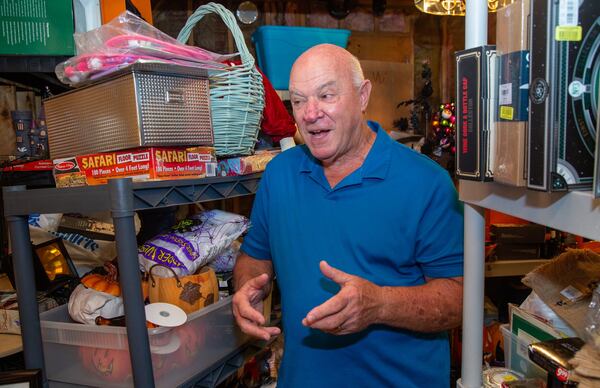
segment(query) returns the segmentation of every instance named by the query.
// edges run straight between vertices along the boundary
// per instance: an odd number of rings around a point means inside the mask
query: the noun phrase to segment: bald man
[[[251,215],[252,227],[244,240],[234,271],[236,290],[233,300],[233,313],[242,332],[266,340],[280,333],[279,328],[266,326],[262,311],[262,299],[268,294],[274,272],[281,292],[285,347],[277,387],[443,387],[449,385],[449,348],[446,330],[458,326],[462,315],[463,228],[462,211],[450,176],[433,161],[392,140],[377,123],[364,120],[372,85],[364,77],[358,60],[345,50],[334,45],[319,45],[308,50],[297,59],[291,71],[289,89],[295,120],[306,144],[287,150],[271,161],[263,175]]]

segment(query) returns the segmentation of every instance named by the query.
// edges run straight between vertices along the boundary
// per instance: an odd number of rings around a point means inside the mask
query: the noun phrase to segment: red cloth
[[[265,106],[263,110],[263,118],[261,122],[261,130],[266,134],[272,137],[273,141],[277,142],[283,138],[288,137],[293,137],[296,131],[295,122],[288,112],[285,106],[279,96],[266,76],[261,70],[256,67],[263,77],[263,82],[265,97]],[[241,62],[237,60],[235,61],[229,61],[226,63],[239,65]]]

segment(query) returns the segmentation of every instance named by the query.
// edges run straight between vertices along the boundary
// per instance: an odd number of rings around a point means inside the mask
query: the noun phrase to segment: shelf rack
[[[600,241],[600,199],[595,199],[591,192],[577,191],[558,193],[537,192],[521,188],[507,186],[491,182],[487,183],[462,180],[459,185],[459,199],[465,203],[465,255],[463,305],[463,344],[462,379],[458,381],[458,387],[477,388],[482,387],[482,364],[481,360],[482,348],[484,277],[486,263],[484,261],[484,224],[483,209],[487,208],[518,217],[536,223],[549,226],[556,229]],[[508,263],[506,268],[494,268],[498,271],[513,270]]]
[[[485,278],[499,277],[521,276],[526,274],[541,265],[549,261],[546,259],[516,259],[514,260],[501,260],[485,263]]]
[[[129,348],[137,350],[130,352],[134,384],[141,387],[154,387],[151,357],[141,290],[141,281],[137,256],[134,219],[134,211],[237,197],[256,193],[261,173],[249,175],[234,177],[219,177],[199,179],[134,183],[131,178],[115,179],[104,185],[56,189],[52,188],[27,190],[25,186],[12,186],[3,188],[4,209],[10,232],[16,285],[18,295],[25,365],[29,369],[44,369],[43,347],[38,309],[34,287],[35,281],[28,223],[28,215],[34,213],[53,213],[110,211],[114,222],[121,287],[124,302]],[[244,349],[239,349],[209,371],[200,371],[194,380],[189,382],[190,386],[198,382],[205,386],[213,386],[222,379],[223,371],[239,365],[239,353]],[[44,382],[48,381],[44,372]]]

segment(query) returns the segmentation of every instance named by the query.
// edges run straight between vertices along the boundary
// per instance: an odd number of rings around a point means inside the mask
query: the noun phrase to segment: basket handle
[[[156,283],[152,273],[152,269],[158,266],[160,266],[166,268],[172,272],[176,280],[176,284],[178,288],[182,288],[181,282],[179,278],[173,269],[169,267],[159,263],[158,263],[151,266],[148,271],[148,274],[150,278],[152,284],[152,288],[156,286]]]
[[[240,29],[233,14],[221,4],[211,2],[197,8],[195,12],[189,17],[186,23],[178,35],[177,40],[182,43],[186,43],[194,26],[201,20],[203,16],[211,13],[215,13],[220,16],[226,26],[228,27],[232,34],[241,58],[242,63],[251,67],[254,65],[254,57],[249,53],[243,34]]]

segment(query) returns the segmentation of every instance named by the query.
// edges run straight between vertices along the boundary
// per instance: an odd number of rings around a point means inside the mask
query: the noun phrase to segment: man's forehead
[[[340,80],[338,76],[337,78],[334,72],[330,74],[319,74],[310,76],[307,74],[303,74],[290,78],[290,93],[305,93],[311,91],[321,91],[328,88],[336,88],[340,86]]]
[[[325,63],[323,61],[320,63],[308,63],[300,64],[300,66],[294,66],[290,76],[290,83],[300,83],[311,84],[313,87],[322,85],[333,82],[338,83],[344,78],[346,72],[334,62]]]

